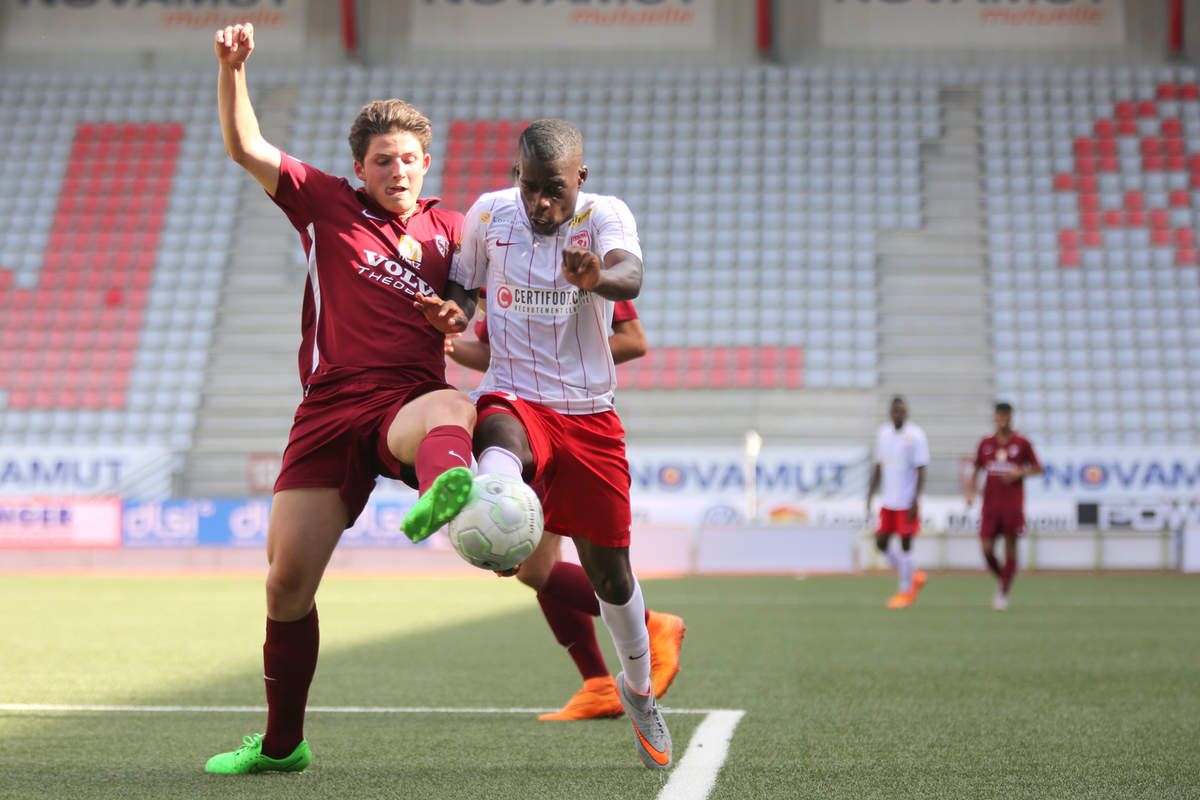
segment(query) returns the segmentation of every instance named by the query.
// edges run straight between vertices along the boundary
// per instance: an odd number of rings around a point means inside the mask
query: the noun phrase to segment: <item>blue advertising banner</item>
[[[123,546],[128,547],[265,547],[270,510],[270,499],[264,498],[228,499],[179,498],[156,502],[125,502],[123,519]],[[400,523],[412,504],[411,500],[380,499],[369,503],[354,525],[343,534],[340,547],[428,547],[430,540],[415,545],[402,534]]]

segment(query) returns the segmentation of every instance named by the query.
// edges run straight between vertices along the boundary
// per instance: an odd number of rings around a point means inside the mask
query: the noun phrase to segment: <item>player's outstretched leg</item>
[[[402,522],[403,531],[413,542],[419,542],[431,535],[448,522],[471,500],[474,488],[474,476],[468,467],[454,467],[440,474],[431,485],[419,498]]]
[[[635,692],[629,685],[623,672],[616,678],[622,703],[634,729],[638,755],[646,767],[653,769],[667,769],[672,765],[671,744],[670,735],[654,696],[653,687],[646,693]]]
[[[311,764],[313,757],[306,740],[302,740],[290,754],[282,758],[272,758],[262,754],[263,733],[243,737],[243,745],[235,750],[215,755],[208,760],[205,766],[205,772],[217,774],[247,774],[272,771],[281,772],[302,772]]]

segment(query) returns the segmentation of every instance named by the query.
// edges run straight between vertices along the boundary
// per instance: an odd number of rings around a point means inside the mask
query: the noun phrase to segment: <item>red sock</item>
[[[471,434],[463,427],[455,425],[443,425],[434,428],[428,432],[418,447],[414,465],[418,480],[420,493],[424,493],[439,475],[454,467],[470,467],[472,444]]]
[[[539,591],[537,596],[544,615],[557,641],[566,648],[583,679],[602,677],[609,674],[595,635],[595,627],[591,616],[587,614],[567,606],[556,598]]]
[[[568,607],[595,617],[600,615],[599,601],[583,567],[572,562],[556,561],[548,578],[539,595],[543,593],[553,597]],[[650,612],[647,608],[645,618],[649,620]]]
[[[268,707],[268,718],[262,753],[273,758],[282,758],[290,754],[303,738],[303,725],[308,692],[316,668],[319,639],[317,610],[315,606],[304,618],[290,622],[281,622],[267,618],[266,641],[263,648],[264,658],[264,674]]]
[[[1000,575],[1002,592],[1007,594],[1017,571],[1018,564],[1014,553],[1011,557],[1007,558]]]

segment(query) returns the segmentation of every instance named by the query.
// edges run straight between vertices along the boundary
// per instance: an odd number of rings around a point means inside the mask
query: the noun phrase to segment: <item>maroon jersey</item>
[[[975,464],[976,469],[985,469],[987,474],[983,495],[983,513],[994,512],[1020,512],[1024,505],[1023,478],[1007,484],[1003,479],[1004,475],[1019,468],[1031,468],[1040,469],[1040,465],[1030,441],[1014,431],[1002,445],[995,434],[982,439],[977,449]]]
[[[407,385],[429,380],[445,380],[444,338],[412,304],[416,294],[443,297],[454,243],[461,237],[462,214],[436,208],[437,199],[418,200],[418,209],[406,222],[377,204],[365,191],[352,188],[348,183],[282,153],[279,184],[273,199],[299,233],[310,266],[302,313],[302,342],[299,357],[301,381],[307,386],[359,377],[382,385]]]

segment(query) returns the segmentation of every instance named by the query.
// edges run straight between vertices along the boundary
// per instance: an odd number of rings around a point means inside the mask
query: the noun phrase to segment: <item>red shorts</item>
[[[983,506],[981,517],[980,534],[981,538],[989,538],[1007,533],[1014,533],[1021,536],[1024,532],[1024,517],[1022,508],[1008,509],[1001,508],[994,509]]]
[[[519,420],[527,434],[535,462],[535,474],[531,483],[537,490],[542,503],[546,530],[564,536],[581,537],[601,546],[624,547],[629,546],[631,518],[629,491],[631,481],[625,450],[623,425],[614,411],[585,415],[566,415],[506,394],[490,393],[477,398],[478,424],[494,413],[507,413]]]
[[[909,538],[915,536],[919,531],[920,523],[919,516],[909,520],[908,509],[895,509],[881,508],[880,513],[879,526],[877,530],[877,535],[896,534],[903,538]]]
[[[353,524],[364,507],[379,475],[400,480],[416,489],[417,483],[413,467],[396,459],[387,448],[386,432],[401,407],[424,394],[452,387],[444,383],[428,381],[404,387],[384,387],[364,382],[322,385],[313,388],[298,406],[274,490],[305,488],[338,488],[348,511],[347,527]]]

